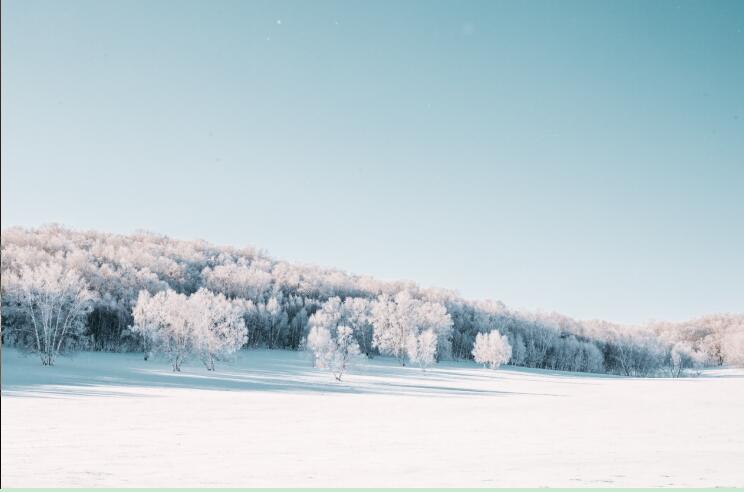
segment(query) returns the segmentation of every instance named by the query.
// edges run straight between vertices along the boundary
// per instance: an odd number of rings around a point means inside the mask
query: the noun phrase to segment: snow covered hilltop
[[[425,366],[435,361],[472,358],[477,335],[498,330],[500,337],[481,336],[484,345],[475,355],[502,350],[497,358],[516,366],[626,375],[679,375],[686,369],[744,363],[744,314],[716,314],[683,323],[657,323],[633,327],[601,321],[580,321],[555,313],[530,313],[511,310],[498,301],[471,301],[444,289],[424,289],[411,282],[385,282],[336,270],[279,261],[256,249],[217,246],[201,241],[182,241],[150,233],[119,235],[90,231],[76,231],[54,225],[35,229],[12,228],[2,231],[2,344],[38,351],[43,363],[52,364],[58,351],[82,349],[97,351],[149,351],[164,346],[161,327],[167,325],[171,331],[167,349],[175,371],[180,368],[178,357],[197,354],[209,369],[225,353],[246,346],[297,350],[309,346],[318,357],[338,357],[340,343],[344,357],[351,347],[369,356],[384,354]],[[195,319],[212,327],[210,332],[199,332]],[[177,338],[184,344],[175,353],[171,342]]]

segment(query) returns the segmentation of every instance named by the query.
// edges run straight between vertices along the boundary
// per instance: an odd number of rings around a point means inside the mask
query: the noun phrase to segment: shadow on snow
[[[462,383],[469,380],[487,381],[496,386],[502,378],[498,371],[490,371],[471,365],[455,368],[451,363],[423,371],[415,366],[402,367],[394,360],[381,357],[359,363],[345,376],[343,382],[337,382],[329,372],[314,368],[307,354],[280,350],[242,350],[233,361],[221,363],[215,372],[208,372],[193,359],[180,373],[173,373],[164,360],[144,361],[141,354],[82,353],[69,357],[60,357],[54,367],[42,367],[36,357],[10,349],[3,349],[2,394],[6,397],[43,397],[62,398],[82,396],[157,396],[142,389],[160,388],[193,389],[220,391],[264,391],[296,393],[361,394],[382,394],[435,397],[440,396],[504,396],[520,394],[543,396],[560,396],[537,393],[523,393],[468,387]]]

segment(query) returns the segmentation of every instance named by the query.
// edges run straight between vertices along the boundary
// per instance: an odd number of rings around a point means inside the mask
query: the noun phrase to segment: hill
[[[661,323],[632,327],[601,321],[580,321],[561,314],[512,310],[499,301],[462,299],[455,291],[421,287],[411,281],[386,282],[337,270],[283,262],[253,247],[239,248],[213,245],[203,241],[182,241],[147,232],[119,235],[93,231],[77,231],[53,225],[35,229],[12,228],[2,231],[2,271],[3,343],[8,346],[31,347],[38,341],[30,327],[33,320],[22,295],[24,279],[37,278],[40,286],[51,281],[44,276],[73,276],[87,301],[78,323],[72,325],[58,345],[61,350],[143,351],[146,340],[133,328],[133,310],[142,291],[152,294],[168,290],[188,296],[203,288],[239,304],[246,329],[246,347],[301,349],[307,337],[310,318],[332,299],[359,301],[368,311],[382,301],[399,308],[405,303],[424,303],[430,311],[439,309],[447,319],[437,333],[437,360],[470,359],[476,334],[496,329],[507,338],[512,349],[510,364],[518,366],[587,372],[635,375],[674,374],[688,368],[744,362],[744,314],[721,314],[708,316],[684,323]],[[353,333],[363,352],[371,357],[381,352],[375,338],[378,323],[368,312]]]

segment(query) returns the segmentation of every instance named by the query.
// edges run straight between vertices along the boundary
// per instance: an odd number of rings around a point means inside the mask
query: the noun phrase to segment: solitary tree
[[[4,294],[16,300],[19,310],[29,321],[28,325],[32,334],[30,348],[38,354],[43,365],[48,366],[54,365],[55,359],[65,344],[73,337],[82,335],[84,328],[84,320],[91,308],[94,295],[75,270],[64,268],[60,263],[44,263],[35,267],[25,266],[17,273],[3,273],[2,284]]]
[[[309,333],[307,341],[307,348],[313,352],[315,361],[315,366],[326,369],[332,372],[336,380],[341,381],[343,375],[348,369],[354,358],[360,355],[359,347],[353,336],[353,331],[350,327],[344,326],[338,326],[333,334],[328,328],[321,326],[313,326]]]
[[[215,360],[221,360],[240,349],[247,342],[247,334],[242,311],[237,304],[230,301],[222,294],[215,294],[205,289],[201,289],[189,297],[190,310],[196,321],[194,334],[195,338],[194,347],[208,371],[215,371]]]

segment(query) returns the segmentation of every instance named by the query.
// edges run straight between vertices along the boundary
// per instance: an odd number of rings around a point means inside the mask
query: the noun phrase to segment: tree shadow
[[[42,367],[35,358],[5,348],[2,365],[2,393],[4,397],[37,397],[60,398],[95,396],[159,396],[152,388],[193,389],[216,391],[230,391],[339,394],[377,394],[434,397],[497,396],[528,394],[484,388],[469,388],[461,383],[465,378],[498,383],[498,378],[492,373],[482,375],[465,375],[467,369],[461,372],[448,369],[431,368],[424,372],[418,367],[402,367],[381,358],[359,364],[338,383],[329,372],[314,368],[305,354],[289,351],[245,350],[238,354],[233,361],[223,362],[215,372],[209,372],[193,360],[178,373],[173,373],[165,360],[144,360],[140,354],[83,353],[73,357],[61,357],[54,367]],[[535,393],[530,394],[544,396],[560,396]]]

